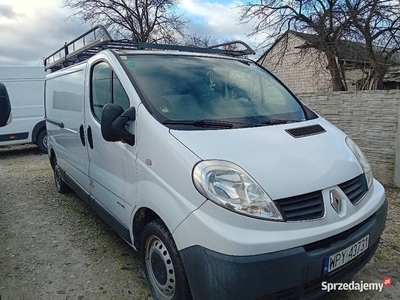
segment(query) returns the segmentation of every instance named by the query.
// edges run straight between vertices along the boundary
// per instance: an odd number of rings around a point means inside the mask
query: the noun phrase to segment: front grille
[[[296,138],[306,137],[307,136],[314,135],[326,132],[326,130],[321,126],[317,124],[318,125],[313,125],[309,126],[294,128],[285,130],[290,134],[290,135]]]
[[[349,199],[353,205],[356,205],[368,191],[368,188],[364,172],[363,174],[360,175],[350,180],[338,185],[346,195]]]
[[[309,193],[292,197],[279,199],[274,201],[278,208],[280,210],[285,221],[298,221],[318,219],[324,217],[324,206],[323,199],[321,190],[315,192]]]
[[[311,193],[280,199],[274,201],[281,213],[285,221],[296,221],[313,220],[321,218],[324,216],[324,205],[322,193],[321,191],[316,191]],[[350,180],[338,185],[350,200],[353,205],[357,204],[367,192],[368,188],[365,176],[366,175],[362,174]]]

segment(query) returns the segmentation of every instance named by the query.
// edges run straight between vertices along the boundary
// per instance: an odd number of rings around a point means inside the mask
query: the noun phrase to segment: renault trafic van
[[[385,225],[388,206],[383,186],[374,178],[368,160],[352,139],[306,106],[269,72],[245,56],[254,52],[245,44],[240,42],[242,50],[225,50],[218,45],[207,49],[114,41],[103,27],[97,26],[46,58],[45,67],[52,72],[46,77],[45,116],[47,124],[49,155],[57,190],[62,194],[72,189],[134,248],[140,252],[146,276],[154,298],[179,300],[194,299],[306,299],[319,297],[323,293],[322,282],[342,282],[355,274],[370,260],[376,250]]]

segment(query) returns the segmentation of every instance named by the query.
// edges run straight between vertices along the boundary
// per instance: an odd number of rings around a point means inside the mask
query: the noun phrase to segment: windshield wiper
[[[295,120],[275,119],[271,119],[267,121],[258,123],[244,123],[230,122],[214,120],[202,119],[204,120],[166,120],[162,121],[162,124],[167,125],[186,125],[198,127],[204,127],[227,128],[233,128],[237,124],[241,124],[240,128],[255,127],[270,125],[275,125],[292,123],[296,122],[300,122],[300,120]]]
[[[264,122],[256,123],[251,123],[245,124],[242,128],[256,127],[260,127],[265,126],[272,125],[287,124],[297,122],[301,122],[298,120],[293,120],[275,119],[271,119],[269,120]]]
[[[212,120],[208,120],[204,119],[206,120],[166,120],[162,121],[162,124],[167,125],[186,125],[198,127],[207,127],[226,128],[231,128],[234,126],[233,123],[226,122],[222,121]]]

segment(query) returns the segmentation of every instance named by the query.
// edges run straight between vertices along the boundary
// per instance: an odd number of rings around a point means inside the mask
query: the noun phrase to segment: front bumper
[[[322,281],[333,282],[341,282],[345,281],[359,271],[371,258],[377,249],[380,237],[385,226],[388,204],[386,199],[377,212],[358,225],[344,232],[320,241],[303,246],[266,254],[247,256],[239,256],[227,255],[215,252],[200,246],[194,246],[181,250],[180,254],[185,268],[192,294],[194,299],[262,300],[267,299],[312,299],[326,293],[320,289]],[[346,248],[368,234],[370,235],[370,245],[367,251],[341,268],[328,275],[323,275],[323,262],[324,258]]]

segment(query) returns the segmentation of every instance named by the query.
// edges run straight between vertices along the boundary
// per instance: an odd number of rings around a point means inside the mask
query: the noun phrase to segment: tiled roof
[[[339,40],[338,45],[339,55],[339,59],[345,61],[361,63],[368,63],[365,44],[358,42],[351,41],[347,40]],[[312,47],[318,49],[323,49],[324,47],[319,40],[317,35],[306,33],[299,32],[295,31],[289,31],[284,34],[267,50],[265,54],[260,57],[260,60],[267,55],[270,51],[286,34],[290,33],[304,40],[305,42],[300,48]],[[398,51],[391,60],[394,65],[400,65],[400,54]]]

